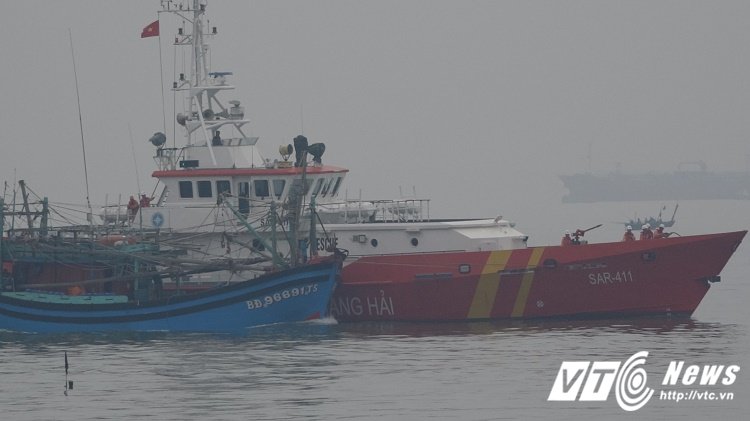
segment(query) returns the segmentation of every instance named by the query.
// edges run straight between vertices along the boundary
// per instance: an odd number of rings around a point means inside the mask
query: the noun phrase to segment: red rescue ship
[[[659,315],[692,315],[713,282],[720,281],[719,274],[748,231],[733,232],[626,242],[521,248],[511,250],[444,252],[437,253],[363,256],[342,269],[342,280],[331,303],[332,314],[340,321],[447,321],[555,317]]]
[[[280,262],[279,255],[297,263],[344,248],[349,254],[330,310],[341,321],[378,320],[455,320],[617,314],[692,314],[746,233],[742,232],[614,243],[542,247],[527,247],[527,237],[501,216],[488,219],[435,220],[430,218],[430,201],[414,195],[382,200],[351,200],[343,187],[348,169],[323,164],[324,143],[311,143],[302,135],[279,147],[277,159],[262,156],[258,137],[250,134],[243,104],[229,95],[235,94],[231,71],[212,71],[208,40],[219,34],[214,26],[209,31],[205,0],[194,0],[177,9],[172,2],[163,2],[163,18],[193,12],[192,28],[181,26],[175,36],[175,46],[190,49],[193,59],[174,69],[173,91],[183,95],[183,110],[174,116],[185,135],[184,145],[168,147],[167,135],[158,131],[149,140],[157,150],[154,157],[158,168],[152,175],[159,180],[151,195],[141,194],[143,201],[127,206],[103,207],[101,215],[105,228],[148,235],[184,246],[180,258],[199,263],[234,261],[228,270],[180,277],[180,288],[205,289],[221,283],[261,276],[268,269],[236,262]],[[576,238],[588,230],[577,230]],[[316,221],[326,226],[318,229]]]

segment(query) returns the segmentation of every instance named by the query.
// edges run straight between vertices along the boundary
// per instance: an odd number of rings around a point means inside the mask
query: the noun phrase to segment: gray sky
[[[399,187],[432,198],[433,217],[493,216],[500,212],[516,220],[529,208],[559,202],[565,190],[556,175],[587,170],[590,143],[594,172],[612,171],[618,161],[625,171],[674,170],[681,161],[705,160],[711,170],[746,170],[750,151],[750,1],[271,1],[210,1],[207,15],[220,34],[212,43],[213,71],[234,71],[234,82],[265,156],[275,158],[277,148],[300,132],[300,108],[304,108],[304,133],[313,141],[326,142],[325,163],[349,168],[348,195],[381,198],[398,196]],[[155,19],[160,1],[1,1],[0,23],[0,74],[2,78],[0,180],[26,179],[34,190],[56,201],[85,202],[85,192],[74,82],[67,28],[74,37],[92,199],[96,204],[138,191],[127,125],[131,125],[142,190],[152,190],[153,147],[145,141],[163,127],[157,39],[139,39],[141,29]],[[173,48],[168,42],[176,31],[174,20],[161,21],[166,86],[171,85]],[[171,142],[173,117],[169,109],[166,121]]]

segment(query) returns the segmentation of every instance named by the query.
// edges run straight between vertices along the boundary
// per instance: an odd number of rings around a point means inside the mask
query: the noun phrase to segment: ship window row
[[[281,199],[286,184],[286,180],[278,179],[271,180],[271,184],[268,179],[257,179],[253,181],[253,195],[257,198],[264,199],[273,195],[277,199]],[[242,197],[249,197],[249,184],[246,182],[242,182],[243,188]],[[271,190],[273,187],[273,193]]]
[[[312,196],[315,197],[319,195],[323,197],[329,196],[334,197],[337,193],[342,181],[343,177],[337,177],[333,178],[319,178],[316,180],[306,180],[303,194],[307,195],[310,191],[313,186]],[[264,198],[270,196],[268,180],[262,179],[254,180],[255,196],[259,198]],[[277,199],[281,198],[286,181],[282,179],[272,179],[274,192]]]
[[[194,198],[196,189],[198,198],[209,198],[213,197],[213,188],[214,184],[208,180],[200,180],[195,182],[195,190],[192,181],[179,181],[178,185],[179,189],[180,198]],[[215,190],[218,195],[224,194],[231,195],[231,182],[228,180],[219,180],[215,182]]]
[[[225,194],[231,196],[231,182],[228,180],[218,180],[214,182],[207,180],[200,180],[196,181],[194,186],[192,181],[185,180],[178,182],[179,194],[181,198],[185,199],[194,198],[196,191],[199,198],[209,198],[214,197],[214,186],[217,195]],[[254,197],[263,199],[271,196],[273,188],[273,194],[277,199],[281,199],[286,185],[286,180],[282,179],[255,179],[252,185]],[[337,194],[342,181],[342,177],[336,177],[334,178],[320,178],[316,180],[307,180],[305,184],[305,195],[309,192],[314,182],[314,187],[312,192],[312,196],[333,197]],[[250,185],[246,182],[239,182],[238,187],[241,196],[246,197],[250,197]]]
[[[334,178],[320,178],[316,180],[306,180],[304,191],[305,196],[310,192],[310,188],[314,186],[312,193],[313,198],[319,196],[324,197],[328,196],[334,197],[337,193],[343,177],[338,177]]]

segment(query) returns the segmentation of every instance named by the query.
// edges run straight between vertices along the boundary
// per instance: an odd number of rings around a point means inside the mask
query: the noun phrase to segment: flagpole
[[[167,133],[166,124],[166,111],[165,92],[164,85],[163,68],[162,49],[161,34],[161,30],[158,31],[159,55],[160,72],[161,90],[162,107],[163,115],[163,127],[164,133]],[[157,22],[159,22],[159,15],[157,12]],[[161,25],[157,23],[158,27]],[[174,138],[174,132],[173,135]]]
[[[146,26],[141,33],[141,38],[157,36],[159,45],[159,58],[160,72],[161,92],[161,96],[163,120],[163,133],[167,133],[166,124],[166,105],[163,70],[163,58],[160,25],[159,12],[157,12],[157,20]]]

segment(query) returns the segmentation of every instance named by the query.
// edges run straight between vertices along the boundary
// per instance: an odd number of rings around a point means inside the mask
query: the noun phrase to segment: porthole
[[[458,268],[458,272],[462,274],[467,274],[471,272],[471,265],[467,264],[460,264]]]
[[[378,245],[378,240],[373,238],[374,239],[371,239],[370,243],[372,247],[377,247]]]
[[[656,260],[656,253],[652,251],[648,251],[650,252],[646,252],[642,253],[642,260],[647,262],[651,262]]]
[[[553,269],[557,267],[557,261],[554,259],[550,259],[552,258],[544,260],[543,265],[544,267],[549,269]]]
[[[418,246],[419,242],[420,241],[416,238],[412,238],[411,241],[411,245],[415,247]]]

